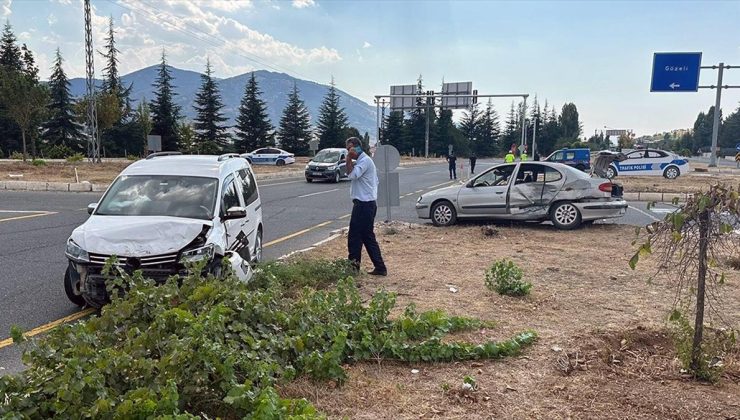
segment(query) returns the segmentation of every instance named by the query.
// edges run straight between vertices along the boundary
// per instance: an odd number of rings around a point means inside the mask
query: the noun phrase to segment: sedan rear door
[[[558,193],[563,188],[565,177],[561,172],[551,166],[535,163],[521,164],[516,176],[514,183],[510,190],[509,197],[509,208],[511,213],[516,213],[523,209],[540,207],[545,208],[552,202]]]

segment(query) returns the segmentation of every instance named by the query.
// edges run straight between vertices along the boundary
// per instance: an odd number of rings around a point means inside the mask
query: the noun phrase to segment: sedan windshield
[[[320,152],[314,157],[313,162],[318,163],[335,163],[339,161],[340,156],[340,152]]]
[[[214,178],[175,176],[147,175],[123,176],[117,179],[103,198],[95,211],[95,215],[138,216],[167,216],[210,220],[213,216],[218,180]]]

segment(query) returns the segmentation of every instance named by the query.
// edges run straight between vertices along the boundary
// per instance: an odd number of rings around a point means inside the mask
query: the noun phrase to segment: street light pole
[[[717,147],[720,116],[721,97],[722,87],[723,71],[725,67],[723,62],[720,62],[718,69],[718,77],[716,97],[714,111],[711,153],[709,167],[717,167]]]

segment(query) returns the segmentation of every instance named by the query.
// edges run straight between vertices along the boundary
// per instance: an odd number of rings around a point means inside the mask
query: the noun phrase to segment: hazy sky
[[[526,2],[444,1],[349,1],[303,0],[283,1],[109,0],[93,2],[95,49],[101,49],[109,15],[114,17],[123,74],[158,62],[162,48],[166,47],[170,65],[202,72],[207,55],[212,61],[216,77],[228,77],[257,68],[285,72],[297,77],[327,83],[334,75],[338,87],[370,103],[374,94],[387,94],[391,84],[411,84],[422,73],[427,87],[438,91],[443,78],[447,81],[471,81],[480,93],[529,93],[560,107],[569,100],[577,104],[586,136],[603,127],[634,129],[638,135],[691,126],[698,112],[714,104],[714,90],[704,90],[697,93],[658,94],[649,92],[652,53],[659,51],[703,51],[703,66],[723,62],[740,66],[740,1],[617,1],[538,1]],[[54,50],[59,46],[66,61],[65,68],[71,77],[84,76],[84,25],[81,0],[0,0],[0,15],[10,20],[16,35],[38,55],[42,78],[48,77]],[[739,105],[740,89],[722,91],[725,116]],[[740,85],[740,69],[725,71],[725,83]],[[716,83],[716,70],[703,70],[701,84]],[[510,101],[500,100],[494,102],[502,118],[509,109]],[[103,62],[96,56],[98,76]]]

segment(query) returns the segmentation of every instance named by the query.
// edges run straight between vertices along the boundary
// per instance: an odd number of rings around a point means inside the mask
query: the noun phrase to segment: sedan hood
[[[202,220],[160,216],[148,216],[144,217],[128,216],[97,216],[93,215],[82,225],[73,231],[71,238],[83,249],[89,252],[107,255],[114,255],[130,257],[138,257],[171,253],[179,251],[195,239],[205,226],[211,226],[213,222]]]
[[[317,163],[312,161],[308,163],[310,166],[319,167],[328,167],[337,165],[337,163]]]
[[[457,198],[458,193],[461,188],[465,188],[463,184],[456,184],[446,187],[437,189],[423,194],[423,197],[445,196],[452,198]]]

